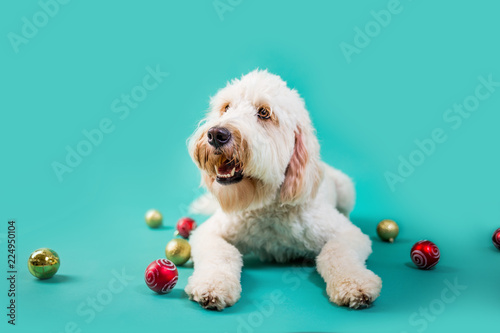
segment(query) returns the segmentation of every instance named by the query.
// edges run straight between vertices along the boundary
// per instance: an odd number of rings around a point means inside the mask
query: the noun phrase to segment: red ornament
[[[190,232],[196,228],[196,222],[192,219],[188,217],[184,217],[180,219],[179,218],[177,225],[177,230],[178,234],[184,238],[189,238]]]
[[[413,262],[418,268],[428,270],[435,266],[438,262],[440,258],[440,252],[437,246],[432,242],[427,240],[423,240],[414,244],[411,250],[411,258]]]
[[[492,240],[495,247],[500,250],[500,228],[498,228],[494,233],[492,237]]]
[[[152,290],[158,293],[163,294],[167,294],[173,289],[177,282],[178,278],[178,272],[176,267],[170,260],[164,259],[159,259],[152,262],[147,268],[145,272],[145,281],[148,287]]]

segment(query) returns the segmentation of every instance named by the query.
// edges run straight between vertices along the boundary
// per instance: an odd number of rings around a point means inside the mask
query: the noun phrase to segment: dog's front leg
[[[348,306],[355,309],[367,307],[379,296],[382,285],[381,279],[371,271],[365,267],[365,261],[371,252],[371,242],[369,238],[361,232],[361,230],[353,225],[343,216],[346,221],[341,229],[324,246],[317,258],[317,267],[318,271],[324,279],[327,285],[327,293],[331,301],[342,306]]]
[[[240,279],[242,264],[242,256],[235,246],[229,243],[222,237],[217,218],[224,218],[222,215],[212,217],[195,230],[190,239],[192,259],[194,263],[194,273],[189,279],[185,290],[191,299],[197,302],[204,308],[221,310],[236,303],[240,297],[241,291],[241,286]]]

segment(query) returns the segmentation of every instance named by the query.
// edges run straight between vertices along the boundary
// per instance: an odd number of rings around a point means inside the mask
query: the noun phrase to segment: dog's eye
[[[257,114],[260,119],[264,119],[265,120],[270,119],[270,110],[266,107],[260,107],[258,110],[258,114]]]
[[[229,110],[230,104],[229,103],[225,105],[222,109],[222,113],[223,113],[227,112],[228,108]]]

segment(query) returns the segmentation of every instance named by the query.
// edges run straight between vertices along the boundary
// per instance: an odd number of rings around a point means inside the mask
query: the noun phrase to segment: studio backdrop
[[[0,171],[1,332],[201,332],[404,332],[485,331],[498,327],[500,252],[492,244],[492,235],[500,225],[500,156],[498,152],[500,113],[500,5],[494,1],[430,1],[412,0],[342,1],[258,1],[236,0],[183,1],[110,1],[31,0],[3,2],[0,11]],[[370,308],[357,311],[330,303],[323,280],[312,264],[262,262],[253,255],[245,256],[241,282],[243,290],[240,302],[221,311],[208,311],[189,299],[184,290],[194,267],[191,261],[177,267],[179,280],[171,292],[162,296],[150,290],[143,279],[147,265],[165,256],[165,246],[174,236],[178,219],[189,216],[201,226],[207,217],[190,213],[189,204],[206,191],[200,185],[200,172],[188,154],[187,141],[208,109],[210,98],[229,81],[259,68],[279,76],[304,99],[320,143],[322,159],[354,178],[357,200],[350,219],[371,238],[373,251],[366,265],[384,280],[381,295]],[[52,278],[41,280],[31,274],[27,264],[31,254],[42,247],[57,252],[59,269]],[[410,259],[410,249],[419,240],[431,240],[440,248],[440,262],[431,270],[419,270]],[[394,243],[383,242],[376,234],[377,224],[385,218],[396,221],[400,231]],[[150,208],[162,213],[162,226],[151,229],[143,219]]]

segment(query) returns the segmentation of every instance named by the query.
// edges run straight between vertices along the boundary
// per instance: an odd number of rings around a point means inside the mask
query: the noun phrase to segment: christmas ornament
[[[170,260],[164,259],[159,259],[154,261],[146,268],[145,275],[145,281],[148,287],[152,290],[158,293],[163,294],[167,294],[173,289],[177,282],[178,278],[178,272],[176,266]]]
[[[494,233],[492,237],[492,240],[495,247],[500,250],[500,228],[498,228]]]
[[[196,222],[192,219],[188,217],[182,217],[177,223],[177,230],[175,234],[174,233],[175,236],[179,235],[183,237],[184,238],[189,238],[190,234],[196,227]]]
[[[28,260],[28,267],[31,274],[36,277],[40,279],[46,279],[50,278],[55,275],[58,270],[60,266],[60,260],[58,254],[54,251],[50,249],[46,248],[40,248],[33,252],[30,256]]]
[[[395,221],[388,219],[384,219],[378,224],[377,229],[377,233],[380,238],[385,241],[392,243],[398,235],[399,231],[399,228]]]
[[[411,258],[413,262],[418,268],[427,270],[435,266],[438,262],[440,258],[440,252],[437,246],[432,242],[427,240],[423,240],[414,244],[411,250]]]
[[[158,210],[152,209],[146,212],[145,219],[147,225],[152,228],[157,228],[161,226],[162,222],[162,215]]]
[[[170,241],[166,246],[165,253],[166,253],[166,257],[176,265],[180,266],[187,262],[190,259],[191,249],[189,242],[184,239],[179,238],[175,238]]]

